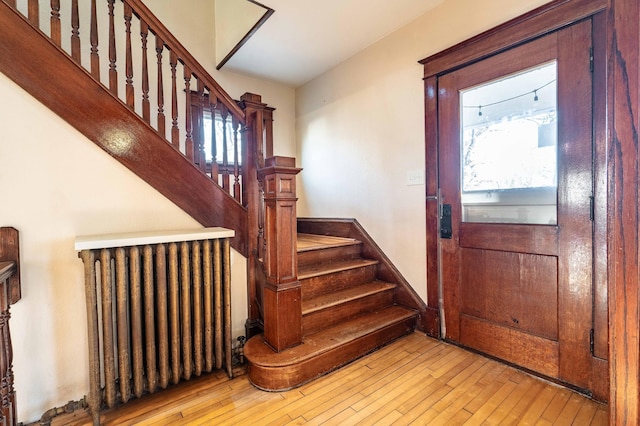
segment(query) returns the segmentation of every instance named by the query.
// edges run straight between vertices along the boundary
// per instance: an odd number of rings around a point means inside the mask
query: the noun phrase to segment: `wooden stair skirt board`
[[[270,391],[282,391],[296,387],[349,363],[415,330],[418,316],[415,310],[396,305],[396,284],[379,280],[377,276],[378,261],[362,258],[362,243],[356,239],[310,234],[298,234],[298,275],[302,288],[302,318],[303,338],[301,344],[278,353],[266,344],[262,335],[251,338],[244,347],[244,353],[248,363],[249,380],[258,388]]]

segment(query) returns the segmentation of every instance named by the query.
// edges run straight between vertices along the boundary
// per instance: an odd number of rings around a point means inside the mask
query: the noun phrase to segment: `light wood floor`
[[[125,425],[321,425],[425,425],[607,425],[608,408],[566,389],[530,376],[520,371],[451,345],[414,333],[341,369],[296,389],[285,392],[268,393],[256,389],[249,382],[245,374],[230,381],[221,373],[138,400],[119,410],[103,413],[102,424]],[[89,425],[85,412],[56,418],[52,425]]]

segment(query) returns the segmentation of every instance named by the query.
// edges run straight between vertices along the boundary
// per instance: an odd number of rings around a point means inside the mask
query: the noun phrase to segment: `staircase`
[[[257,95],[245,94],[239,103],[233,100],[140,0],[74,0],[61,11],[59,1],[28,0],[27,15],[22,14],[15,0],[0,0],[0,59],[0,70],[86,137],[205,226],[222,226],[236,231],[230,244],[247,258],[248,307],[247,336],[264,329],[275,352],[262,335],[251,337],[244,348],[251,380],[257,387],[270,391],[295,387],[352,361],[416,329],[426,330],[427,306],[355,220],[296,219],[295,160],[273,156],[272,111]],[[216,132],[212,132],[211,159],[205,156],[204,115],[233,132],[223,132],[223,152],[216,154]],[[41,30],[38,10],[50,12],[50,35]],[[71,52],[64,51],[60,33],[71,34]],[[98,28],[109,28],[108,40],[99,41]],[[79,28],[90,28],[89,39],[79,40]],[[132,36],[140,37],[140,51],[133,52]],[[82,66],[81,56],[89,54],[90,69]],[[125,50],[116,52],[117,40],[124,40]],[[157,71],[150,74],[150,59],[157,63]],[[61,32],[59,27],[67,22],[71,27]],[[124,32],[116,33],[111,28],[121,28],[124,21]],[[228,146],[234,146],[233,155],[227,153]],[[94,417],[100,408],[92,405]],[[299,235],[296,245],[296,225]]]
[[[378,272],[380,261],[363,257],[363,242],[352,238],[313,234],[299,233],[297,237],[298,275],[302,290],[302,343],[294,347],[277,352],[268,347],[261,335],[249,340],[245,348],[245,356],[249,363],[249,378],[255,386],[265,390],[278,391],[293,388],[344,365],[416,329],[418,315],[417,311],[398,305],[396,295],[397,284],[379,279]]]

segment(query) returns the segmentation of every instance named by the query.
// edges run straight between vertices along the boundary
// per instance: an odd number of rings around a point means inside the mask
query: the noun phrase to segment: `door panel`
[[[557,257],[491,250],[462,249],[461,301],[460,312],[463,314],[542,337],[558,340]]]
[[[584,389],[590,389],[591,354],[589,337],[592,324],[592,226],[590,205],[593,192],[592,163],[592,123],[591,104],[592,88],[589,55],[591,24],[585,21],[450,73],[438,78],[438,115],[439,141],[438,172],[441,204],[451,204],[452,239],[440,238],[440,259],[445,332],[446,338],[548,376],[562,380]],[[472,223],[463,221],[461,191],[461,91],[476,87],[503,77],[516,75],[524,70],[535,69],[554,61],[557,65],[557,142],[555,154],[557,161],[557,208],[551,225],[504,223],[484,223],[476,217]],[[538,188],[520,190],[517,184],[511,193],[536,192]],[[489,190],[485,195],[499,197],[507,192]],[[503,98],[516,99],[521,95],[514,93]],[[535,85],[531,96],[538,96]],[[478,104],[478,116],[484,109]],[[504,203],[514,211],[519,209]]]

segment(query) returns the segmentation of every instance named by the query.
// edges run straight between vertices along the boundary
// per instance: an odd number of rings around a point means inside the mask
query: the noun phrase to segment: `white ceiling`
[[[318,76],[389,34],[407,24],[445,0],[443,0],[262,0],[261,3],[276,11],[239,51],[224,65],[223,69],[240,72],[284,83],[296,87],[305,83]]]

